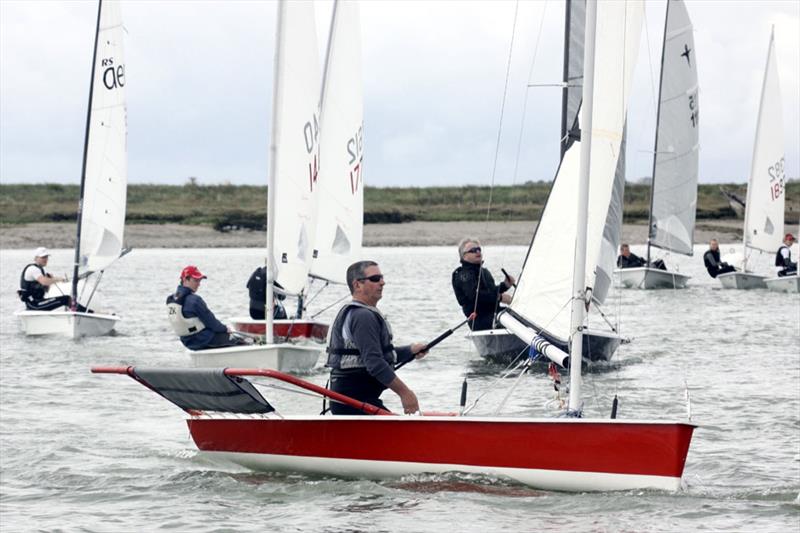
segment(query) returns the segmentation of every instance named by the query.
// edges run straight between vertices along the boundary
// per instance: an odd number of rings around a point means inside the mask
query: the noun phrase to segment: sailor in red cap
[[[792,233],[787,233],[784,238],[783,243],[776,252],[775,261],[775,266],[777,270],[777,275],[780,277],[795,275],[797,274],[797,262],[793,262],[791,259],[791,245],[795,242],[795,238]]]
[[[168,296],[166,303],[168,310],[168,317],[171,325],[183,344],[190,350],[198,350],[236,345],[246,343],[243,339],[232,337],[233,330],[219,321],[209,309],[203,299],[196,294],[202,280],[208,278],[195,265],[189,265],[182,270],[179,285],[175,293]]]

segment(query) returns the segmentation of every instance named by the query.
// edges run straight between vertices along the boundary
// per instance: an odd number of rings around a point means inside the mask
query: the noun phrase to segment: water
[[[799,295],[721,290],[704,272],[701,258],[668,257],[666,262],[693,276],[687,291],[618,291],[607,309],[621,318],[622,332],[635,340],[619,350],[614,365],[593,369],[585,378],[586,416],[608,417],[614,393],[620,396],[620,418],[685,419],[685,382],[690,390],[693,422],[698,424],[685,471],[685,490],[677,493],[649,491],[591,494],[567,494],[539,491],[501,479],[467,475],[423,476],[378,482],[287,474],[254,473],[229,464],[215,463],[197,454],[179,410],[126,377],[90,375],[90,365],[188,365],[188,358],[168,327],[163,304],[185,264],[197,264],[209,277],[199,291],[220,318],[246,313],[246,279],[263,257],[261,250],[179,250],[136,250],[107,272],[93,306],[123,316],[116,335],[69,342],[61,338],[26,338],[19,333],[13,312],[21,307],[13,292],[30,251],[0,251],[0,528],[4,531],[124,531],[149,530],[200,531],[430,531],[569,530],[592,531],[796,531],[800,523],[800,303]],[[427,341],[462,319],[449,285],[457,254],[453,248],[379,248],[366,251],[380,263],[388,281],[380,307],[388,314],[399,342]],[[487,415],[498,405],[512,379],[496,382],[502,368],[482,363],[460,330],[424,359],[404,367],[399,374],[417,393],[424,410],[453,410],[457,405],[463,372],[470,373],[470,400],[485,393],[474,412]],[[548,416],[549,378],[539,372],[524,377],[504,408],[503,415]],[[319,412],[319,400],[268,389],[265,395],[285,414]],[[523,247],[487,248],[490,269],[498,275],[500,265],[516,272],[526,252]],[[56,250],[49,261],[52,272],[65,273],[72,251]],[[346,294],[336,287],[326,289],[311,307],[320,309]],[[306,378],[323,385],[327,374],[318,369]],[[401,409],[396,397],[387,390],[385,403],[394,410]],[[758,259],[765,272],[772,257],[766,255]],[[333,308],[320,317],[331,319]]]

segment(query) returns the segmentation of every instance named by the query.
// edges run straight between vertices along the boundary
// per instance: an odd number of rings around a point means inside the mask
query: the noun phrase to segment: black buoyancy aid
[[[790,266],[791,260],[791,250],[787,245],[782,245],[776,253],[775,260],[775,267],[781,267],[786,268]],[[784,248],[788,250],[788,257],[784,258],[781,252]]]
[[[20,289],[18,293],[22,301],[32,300],[33,301],[38,301],[44,299],[47,288],[36,280],[32,281],[25,280],[25,274],[28,268],[32,266],[38,268],[40,271],[42,276],[47,276],[43,267],[35,263],[32,263],[27,265],[22,271],[20,278]]]
[[[351,301],[342,308],[337,315],[330,330],[330,337],[327,350],[328,356],[326,367],[343,370],[366,367],[359,350],[352,341],[352,334],[350,330],[349,311],[355,308],[362,308],[370,310],[378,316],[381,329],[380,335],[382,344],[381,349],[384,359],[392,365],[396,363],[397,358],[392,341],[393,334],[390,326],[384,317],[377,308],[356,301]]]

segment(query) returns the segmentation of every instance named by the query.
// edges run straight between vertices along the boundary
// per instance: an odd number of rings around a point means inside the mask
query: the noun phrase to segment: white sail
[[[593,287],[603,232],[609,208],[623,133],[630,85],[640,41],[643,11],[643,2],[602,2],[597,5],[597,25],[595,63],[598,74],[595,79],[591,156],[586,262],[586,286]],[[572,297],[575,246],[577,232],[576,193],[579,176],[580,142],[575,142],[565,154],[527,256],[510,309],[516,316],[537,328],[545,330],[561,342],[567,342],[570,337],[570,304]],[[511,330],[516,317],[503,314],[500,321]]]
[[[316,187],[319,158],[319,102],[320,70],[313,2],[309,1],[279,2],[279,29],[276,56],[273,120],[274,152],[274,166],[268,194],[275,196],[269,220],[274,226],[271,245],[277,281],[287,292],[298,295],[306,286],[311,263],[315,224],[313,197]]]
[[[667,9],[662,61],[661,84],[654,161],[650,233],[649,245],[691,256],[693,252],[693,242],[697,197],[699,138],[699,117],[697,72],[692,26],[683,0],[669,0]]]
[[[359,257],[361,251],[363,222],[363,109],[359,7],[357,2],[336,2],[334,6],[322,91],[320,121],[320,165],[317,193],[317,227],[311,272],[313,276],[344,284],[347,267]]]
[[[126,213],[127,157],[126,76],[123,41],[124,29],[122,25],[119,3],[115,0],[101,2],[90,106],[91,110],[87,141],[80,228],[80,266],[86,270],[95,271],[103,270],[121,254]]]
[[[767,61],[761,96],[752,164],[746,200],[744,243],[746,247],[773,252],[780,246],[784,233],[785,184],[785,149],[783,133],[781,94],[775,56],[774,31],[770,38]]]

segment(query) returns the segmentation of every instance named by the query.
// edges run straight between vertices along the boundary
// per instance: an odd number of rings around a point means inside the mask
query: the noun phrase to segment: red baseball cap
[[[796,240],[793,234],[789,233],[787,233],[784,238],[784,240],[789,239]]]
[[[184,268],[181,273],[181,279],[191,278],[198,279],[207,279],[207,276],[201,273],[199,269],[196,266],[190,265]]]

